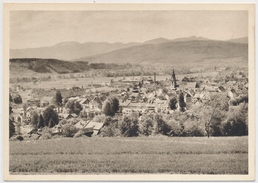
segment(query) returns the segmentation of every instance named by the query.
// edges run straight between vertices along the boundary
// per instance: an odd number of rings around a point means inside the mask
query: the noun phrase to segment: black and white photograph
[[[254,4],[217,4],[213,5],[195,4],[127,4],[67,4],[57,3],[41,4],[5,3],[4,14],[5,114],[5,155],[5,180],[168,180],[254,180],[255,99],[254,94]]]

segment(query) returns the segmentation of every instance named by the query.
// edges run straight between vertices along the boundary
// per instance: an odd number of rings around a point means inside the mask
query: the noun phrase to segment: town
[[[87,136],[131,136],[160,134],[170,136],[199,136],[242,135],[246,135],[248,127],[247,116],[248,90],[248,72],[244,69],[232,69],[223,67],[212,70],[215,74],[208,76],[204,76],[200,73],[193,75],[185,75],[178,78],[175,70],[171,68],[171,75],[167,77],[158,76],[155,71],[152,76],[142,76],[120,77],[110,79],[110,82],[91,83],[85,86],[74,86],[70,88],[52,88],[48,90],[40,89],[27,89],[19,84],[13,84],[10,88],[10,122],[11,126],[10,137],[14,135],[13,139],[38,139],[51,138],[54,136],[72,137]],[[243,118],[241,122],[232,120],[236,118]],[[235,115],[242,115],[244,112],[244,117]]]

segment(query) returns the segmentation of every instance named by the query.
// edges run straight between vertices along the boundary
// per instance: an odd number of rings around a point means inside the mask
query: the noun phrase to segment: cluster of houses
[[[234,81],[230,81],[226,82],[222,81],[213,81],[212,79],[192,77],[186,78],[186,77],[180,81],[176,77],[174,71],[171,78],[161,81],[156,81],[156,74],[152,77],[124,78],[110,81],[109,87],[113,87],[114,90],[110,92],[99,92],[88,94],[86,87],[84,95],[69,97],[63,99],[63,107],[56,109],[60,120],[65,119],[78,118],[79,116],[83,119],[93,119],[94,116],[102,114],[102,106],[104,102],[109,95],[113,95],[117,97],[119,101],[119,109],[115,115],[119,117],[133,113],[139,113],[139,115],[150,112],[172,114],[175,110],[170,110],[169,103],[171,98],[174,97],[178,100],[179,93],[184,92],[185,110],[190,110],[192,106],[197,106],[211,99],[211,95],[218,93],[225,93],[231,100],[242,94],[248,94],[248,82],[244,76],[239,76],[238,82]],[[23,122],[30,118],[31,113],[29,112],[34,110],[41,112],[48,106],[54,103],[54,96],[50,97],[43,97],[39,99],[28,99],[27,102],[28,107],[26,109],[22,108],[13,108],[13,115],[15,122]],[[67,108],[65,108],[65,103],[71,100],[78,103],[83,107],[79,115],[75,114],[71,114]],[[86,124],[86,120],[82,120],[76,125],[81,128],[84,128]],[[180,110],[177,101],[176,110]],[[98,126],[95,124],[90,124],[93,126]],[[76,88],[74,89],[83,90],[80,88]]]

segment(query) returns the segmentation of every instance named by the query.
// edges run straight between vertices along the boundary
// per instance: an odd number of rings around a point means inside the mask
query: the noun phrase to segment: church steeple
[[[171,81],[172,79],[172,85],[176,90],[176,78],[175,73],[173,68],[172,76]]]

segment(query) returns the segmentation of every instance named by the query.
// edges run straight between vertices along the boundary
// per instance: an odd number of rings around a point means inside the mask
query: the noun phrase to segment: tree
[[[13,102],[12,96],[9,92],[9,102]]]
[[[37,128],[39,116],[36,111],[32,111],[31,114],[31,122],[30,120],[31,125],[35,128]]]
[[[49,128],[53,127],[54,125],[55,127],[55,124],[52,118],[50,118],[48,125]]]
[[[58,124],[59,122],[59,120],[58,115],[56,111],[54,111],[54,107],[52,106],[50,106],[43,111],[44,126],[49,126],[50,121],[51,123],[50,127],[52,127]]]
[[[62,100],[63,98],[60,91],[57,91],[56,94],[55,99],[55,103],[58,108],[58,113],[59,111],[59,107],[63,106],[62,105]]]
[[[149,116],[145,115],[147,116],[143,116],[143,118],[141,122],[140,124],[139,122],[139,127],[141,134],[145,135],[146,136],[150,136],[152,133],[154,124],[153,123],[153,119]]]
[[[107,116],[114,116],[115,114],[119,109],[119,102],[117,98],[115,97],[108,97],[104,102],[102,108],[103,113]]]
[[[154,117],[154,130],[155,134],[157,134],[168,135],[168,134],[171,130],[171,128],[166,122],[163,118],[162,115],[156,114]]]
[[[12,108],[13,107],[9,106],[9,115],[13,112]]]
[[[73,112],[78,115],[79,115],[83,108],[81,104],[77,101],[76,103],[75,101]]]
[[[13,120],[9,118],[9,138],[11,138],[15,133],[15,128],[14,121]]]
[[[105,117],[104,121],[104,125],[102,129],[100,131],[100,135],[103,137],[111,137],[118,136],[120,133],[118,126],[118,120],[113,118],[109,116],[108,117],[104,116]]]
[[[221,134],[221,124],[223,120],[224,120],[226,116],[226,112],[228,111],[227,97],[223,95],[213,95],[210,100],[206,102],[203,106],[203,107],[204,108],[199,110],[203,112],[202,116],[203,122],[204,120],[205,130],[208,137],[211,135],[216,136],[222,135]]]
[[[37,126],[38,130],[39,128],[43,128],[44,126],[44,120],[42,115],[41,114],[38,116],[38,121]]]
[[[20,95],[18,94],[16,95],[15,95],[13,99],[14,103],[19,104],[23,103],[22,102],[22,99]]]
[[[185,108],[184,96],[183,92],[180,92],[179,97],[179,101],[180,111],[183,112],[185,111],[184,106]]]
[[[120,132],[123,137],[129,137],[138,136],[139,127],[138,124],[138,119],[136,115],[132,114],[129,116],[124,116],[122,120],[122,122],[120,126]]]
[[[79,115],[83,108],[81,104],[77,101],[75,102],[74,100],[70,100],[66,103],[65,108],[68,108],[69,110],[70,115],[71,113],[75,113],[75,114]]]
[[[222,128],[223,134],[228,136],[232,136],[237,135],[235,136],[247,135],[248,133],[248,105],[244,103],[241,103],[237,108],[230,112],[225,122],[223,123]]]
[[[175,97],[174,97],[170,99],[169,104],[169,108],[172,110],[176,110],[177,106],[176,108],[177,101]]]
[[[139,82],[138,84],[139,88],[142,88],[142,82]]]
[[[28,107],[27,103],[24,103],[23,106],[24,115],[26,118],[27,114],[27,111]]]
[[[73,137],[77,131],[78,131],[74,125],[70,124],[65,124],[64,126],[63,124],[62,130],[62,134],[66,137]]]

